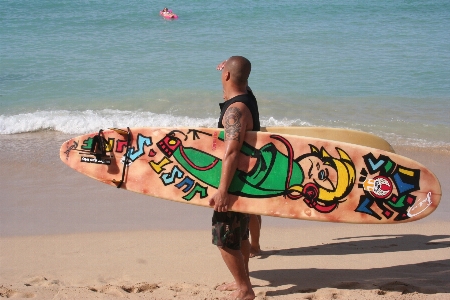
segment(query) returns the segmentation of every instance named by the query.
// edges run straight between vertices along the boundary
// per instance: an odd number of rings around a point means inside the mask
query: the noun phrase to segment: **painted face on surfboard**
[[[334,190],[335,186],[332,181],[337,178],[337,173],[335,169],[330,167],[329,165],[325,165],[323,161],[319,157],[313,156],[309,156],[299,162],[302,168],[305,173],[305,179],[303,185],[309,182],[314,183],[328,190]]]

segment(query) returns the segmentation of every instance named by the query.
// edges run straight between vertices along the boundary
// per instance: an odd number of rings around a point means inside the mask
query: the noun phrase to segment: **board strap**
[[[111,129],[122,135],[127,135],[127,139],[126,150],[123,163],[122,176],[120,181],[118,181],[114,179],[111,181],[117,185],[117,188],[120,188],[122,185],[124,181],[125,176],[126,168],[128,164],[129,159],[128,154],[129,150],[128,152],[131,142],[131,131],[129,127],[127,127],[127,131],[115,128]]]

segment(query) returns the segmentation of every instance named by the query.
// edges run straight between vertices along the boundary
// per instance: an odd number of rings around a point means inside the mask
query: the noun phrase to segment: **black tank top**
[[[229,106],[237,102],[241,102],[245,104],[251,112],[253,123],[252,131],[260,131],[260,124],[258,107],[256,99],[252,92],[249,90],[247,94],[239,95],[229,100],[219,104],[221,112],[218,124],[218,128],[224,128],[222,123],[224,115]]]

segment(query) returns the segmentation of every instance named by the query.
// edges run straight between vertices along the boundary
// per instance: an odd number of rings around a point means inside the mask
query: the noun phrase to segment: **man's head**
[[[251,71],[251,64],[249,60],[244,57],[240,56],[231,56],[227,61],[224,67],[224,72],[230,72],[232,82],[237,85],[246,85]]]
[[[232,94],[238,93],[245,92],[248,84],[248,80],[251,70],[251,64],[249,60],[244,57],[240,56],[232,56],[226,62],[222,71],[222,83],[224,90],[224,99],[228,100]]]

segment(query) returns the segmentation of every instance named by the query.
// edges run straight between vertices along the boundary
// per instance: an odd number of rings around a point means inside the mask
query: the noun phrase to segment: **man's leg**
[[[249,279],[249,267],[250,247],[250,243],[248,239],[247,240],[243,240],[241,243],[241,251],[244,263],[244,267],[246,274],[246,275]],[[223,291],[234,291],[238,289],[238,285],[237,285],[236,281],[235,281],[223,284],[216,287],[216,290]]]
[[[231,213],[230,215],[232,227],[233,239],[226,240],[221,247],[219,247],[223,258],[233,276],[235,281],[218,286],[216,289],[222,291],[237,291],[231,294],[231,297],[238,298],[243,296],[249,299],[253,299],[254,295],[251,285],[249,275],[249,268],[248,264],[249,262],[250,248],[248,224],[249,224],[249,216],[241,213]],[[246,290],[252,291],[248,294],[244,291]],[[247,287],[242,287],[243,285],[247,285]]]
[[[254,299],[255,295],[251,285],[250,280],[248,273],[248,257],[247,259],[247,263],[244,263],[246,259],[241,251],[242,250],[233,250],[226,247],[219,247],[222,257],[233,277],[235,281],[237,290],[230,296],[236,299]],[[249,246],[248,240],[247,243],[242,243],[248,245],[243,247],[249,249]]]
[[[259,215],[250,215],[250,219],[249,226],[251,242],[250,255],[250,257],[254,257],[260,255],[261,252],[259,240],[260,240],[261,220],[261,216]]]
[[[251,247],[250,243],[248,239],[244,240],[242,240],[241,245],[241,252],[243,256],[244,261],[244,265],[246,272],[248,278],[249,276],[249,262]]]

